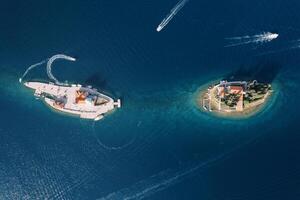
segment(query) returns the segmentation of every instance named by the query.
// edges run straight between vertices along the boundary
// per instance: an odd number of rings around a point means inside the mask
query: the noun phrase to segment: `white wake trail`
[[[256,55],[257,56],[262,56],[270,54],[275,54],[285,52],[287,51],[300,49],[300,38],[299,40],[291,41],[290,44],[283,48],[274,50],[267,51]]]
[[[94,134],[93,134],[98,144],[103,148],[107,150],[111,150],[109,151],[116,150],[121,150],[129,146],[134,143],[137,137],[137,135],[130,140],[126,143],[122,145],[118,146],[109,146],[105,144],[97,137],[95,127],[96,122],[94,122],[92,126],[92,129]]]
[[[157,32],[161,31],[172,19],[182,8],[188,1],[189,0],[182,0],[180,1],[172,8],[170,12],[162,21],[158,26],[156,30],[157,30]]]
[[[226,40],[230,40],[230,44],[229,44],[224,47],[231,47],[243,45],[252,44],[264,43],[269,42],[275,39],[279,36],[277,33],[265,32],[264,33],[256,35],[250,36],[243,36],[237,37],[225,38]]]
[[[202,163],[186,169],[178,170],[177,172],[173,172],[170,170],[163,171],[155,175],[141,181],[131,186],[109,194],[106,196],[97,200],[105,200],[122,199],[126,200],[139,199],[143,199],[150,196],[171,186],[177,183],[182,181],[190,175],[199,169],[203,169],[212,165],[216,161],[221,159],[225,157],[225,153],[215,157],[207,161]]]
[[[122,199],[126,200],[137,199],[143,199],[163,190],[175,184],[183,181],[197,171],[206,169],[214,165],[218,162],[223,161],[230,158],[234,152],[258,140],[262,136],[260,135],[243,143],[208,160],[194,165],[190,167],[188,167],[174,171],[170,170],[166,170],[159,173],[150,177],[140,181],[128,187],[115,192],[113,192],[97,200],[107,200]]]
[[[296,49],[300,48],[300,39],[295,41],[294,40],[293,44],[290,49]]]
[[[32,65],[28,67],[24,73],[20,79],[19,77],[19,82],[21,83],[23,79],[28,73],[29,71],[45,63],[47,63],[45,62],[49,59],[45,59],[47,60],[44,60],[38,63]]]
[[[47,63],[47,71],[48,77],[54,81],[55,81],[56,84],[63,84],[61,83],[60,83],[52,73],[52,65],[55,60],[59,59],[63,59],[71,61],[76,61],[76,59],[70,56],[69,56],[62,54],[59,54],[52,56]]]

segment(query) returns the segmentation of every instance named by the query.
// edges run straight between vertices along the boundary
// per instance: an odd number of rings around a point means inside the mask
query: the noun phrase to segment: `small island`
[[[270,84],[260,83],[255,80],[251,81],[230,81],[223,80],[216,84],[203,88],[198,99],[198,103],[204,110],[225,116],[248,116],[253,114],[260,110],[263,105],[265,104],[266,100],[272,92],[272,88]]]

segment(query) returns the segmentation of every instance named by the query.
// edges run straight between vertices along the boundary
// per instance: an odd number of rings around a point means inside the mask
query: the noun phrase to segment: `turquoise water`
[[[295,46],[300,36],[300,28],[298,10],[300,6],[297,1],[232,1],[222,2],[190,1],[160,33],[154,30],[176,2],[170,0],[149,2],[137,1],[126,2],[113,0],[108,2],[103,1],[41,2],[34,1],[4,3],[0,17],[5,20],[0,36],[2,40],[0,70],[1,113],[0,178],[0,199],[186,199],[297,199],[299,195],[299,128],[298,98],[299,50]],[[63,115],[52,111],[40,101],[36,100],[30,91],[19,84],[18,80],[27,67],[58,53],[63,53],[77,58],[77,62],[57,61],[53,67],[53,73],[59,80],[92,85],[115,98],[122,98],[123,106],[100,121],[93,122]],[[201,85],[221,77],[232,77],[255,78],[262,81],[272,81],[275,87],[275,93],[268,106],[256,116],[241,120],[219,118],[200,112],[195,103],[196,92]],[[268,43],[250,44],[232,48],[225,48],[227,37],[261,34],[265,31],[276,31],[280,35],[278,39]],[[32,70],[27,79],[47,79],[44,66]]]

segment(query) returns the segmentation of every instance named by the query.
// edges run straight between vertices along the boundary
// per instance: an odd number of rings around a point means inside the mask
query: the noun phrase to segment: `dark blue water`
[[[156,32],[156,27],[177,2],[173,0],[155,1],[69,1],[65,2],[53,0],[47,3],[40,1],[2,2],[0,16],[1,21],[0,42],[0,107],[1,111],[0,126],[0,199],[199,199],[216,200],[273,199],[300,199],[300,161],[298,153],[300,149],[299,106],[299,77],[300,49],[294,48],[300,38],[300,2],[296,0],[216,1],[190,0],[161,33]],[[52,71],[59,80],[93,85],[109,95],[123,100],[123,107],[97,123],[59,114],[50,110],[40,101],[34,99],[32,92],[20,85],[18,80],[27,67],[57,53],[64,53],[77,58],[77,62],[57,61]],[[275,89],[274,95],[262,112],[253,117],[241,120],[219,118],[200,112],[195,103],[198,87],[212,80],[232,75],[272,82]],[[224,38],[260,34],[266,31],[279,32],[279,38],[269,43],[253,43],[236,47],[224,48],[227,42]],[[45,66],[33,70],[26,79],[46,79]]]

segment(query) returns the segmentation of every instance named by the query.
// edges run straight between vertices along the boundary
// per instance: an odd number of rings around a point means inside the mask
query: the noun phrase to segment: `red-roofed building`
[[[234,94],[242,94],[243,92],[243,87],[241,86],[229,86],[230,91],[229,92],[229,93]]]

